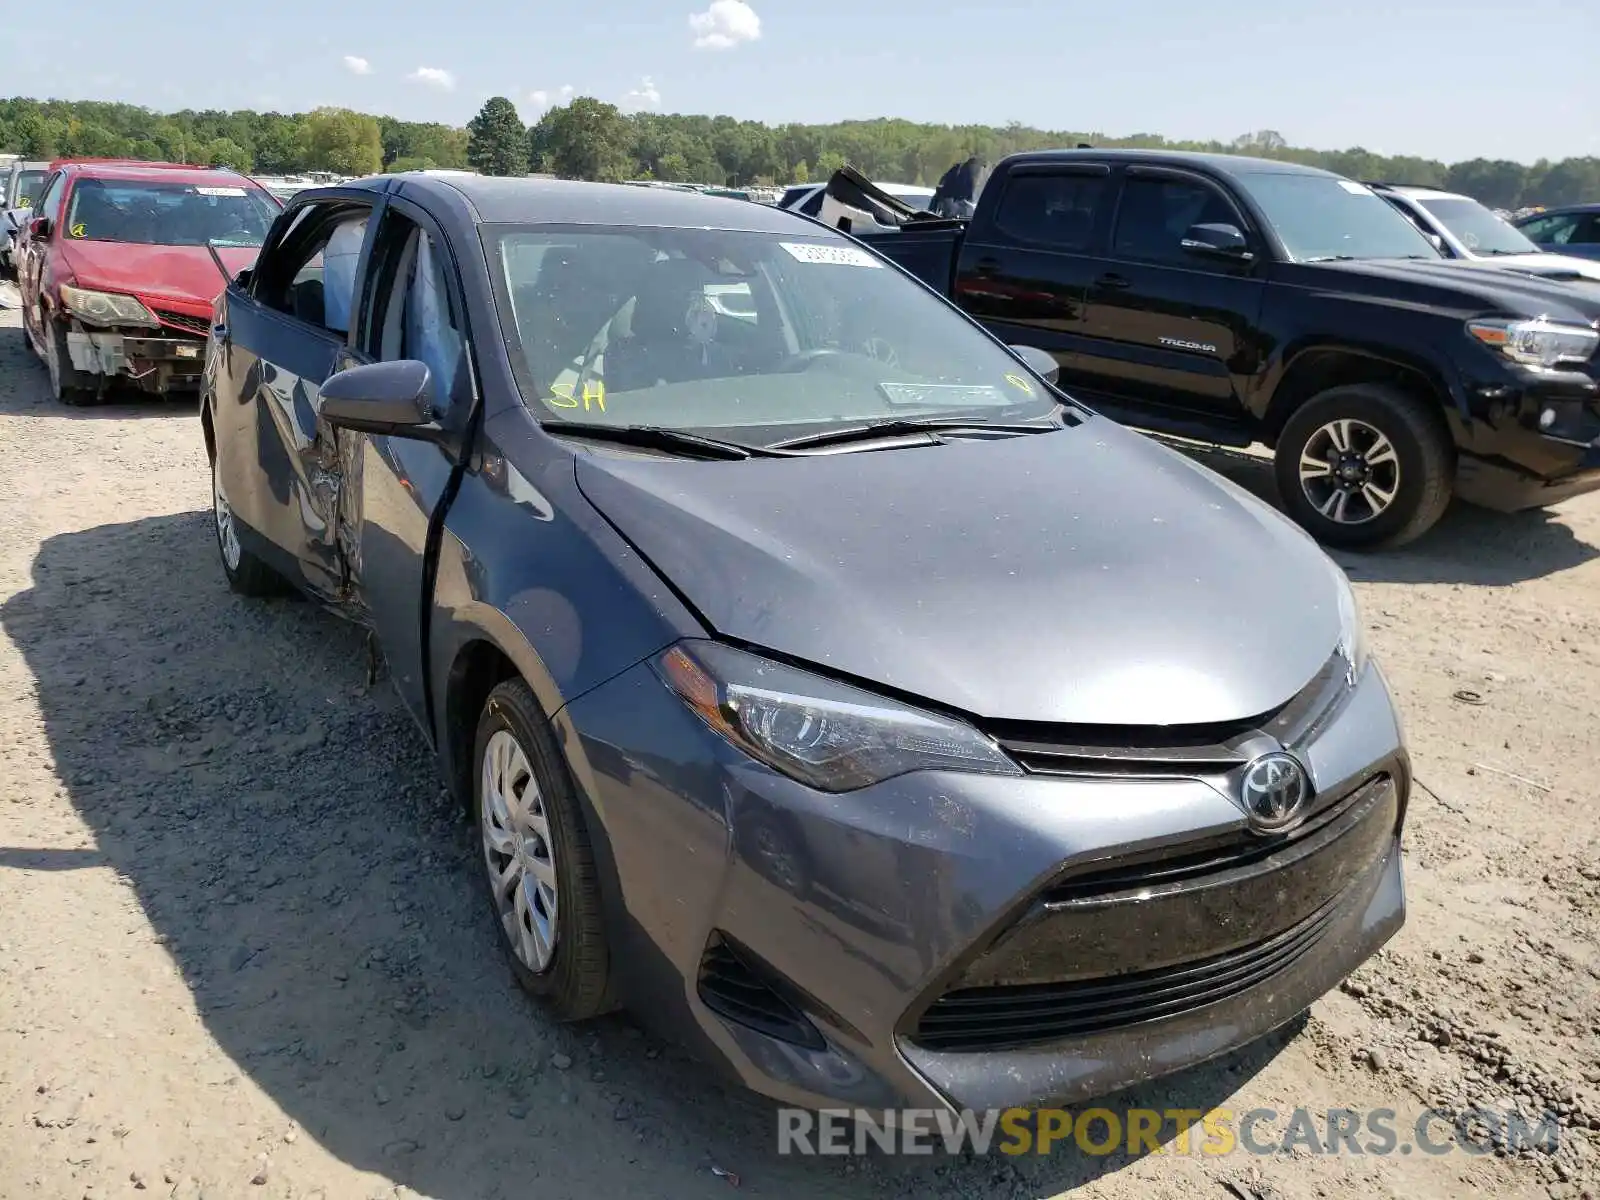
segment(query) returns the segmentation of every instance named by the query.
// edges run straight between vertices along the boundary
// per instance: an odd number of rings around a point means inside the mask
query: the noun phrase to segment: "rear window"
[[[82,178],[73,189],[63,227],[69,240],[80,240],[173,246],[260,247],[279,208],[259,188],[220,180],[214,184],[151,182]]]

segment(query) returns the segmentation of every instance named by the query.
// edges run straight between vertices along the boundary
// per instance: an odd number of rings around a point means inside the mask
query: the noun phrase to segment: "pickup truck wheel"
[[[241,540],[238,521],[222,488],[215,462],[212,466],[214,528],[224,572],[231,590],[244,596],[265,597],[278,595],[288,590],[285,582],[272,568],[244,548]]]
[[[474,823],[479,834],[488,896],[515,979],[559,1020],[576,1022],[608,1011],[609,955],[594,855],[576,792],[564,759],[541,708],[525,682],[515,678],[497,686],[488,697],[479,720],[475,743]]]
[[[71,364],[66,332],[55,322],[47,322],[43,328],[47,351],[46,356],[53,396],[59,403],[69,406],[82,406],[94,403],[97,397],[93,376],[75,369]]]
[[[1437,522],[1448,507],[1454,483],[1454,450],[1444,423],[1405,392],[1384,385],[1358,384],[1337,387],[1316,395],[1292,414],[1278,439],[1275,455],[1276,479],[1286,510],[1321,543],[1341,548],[1370,549],[1399,546],[1421,536]]]

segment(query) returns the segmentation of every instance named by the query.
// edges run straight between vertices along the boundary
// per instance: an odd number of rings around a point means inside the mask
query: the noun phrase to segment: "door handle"
[[[1096,282],[1096,287],[1108,290],[1122,290],[1131,286],[1131,281],[1126,277],[1113,273],[1108,273],[1100,277]]]
[[[979,275],[991,275],[997,273],[1000,267],[999,259],[991,256],[985,256],[977,260],[974,264],[974,272]]]

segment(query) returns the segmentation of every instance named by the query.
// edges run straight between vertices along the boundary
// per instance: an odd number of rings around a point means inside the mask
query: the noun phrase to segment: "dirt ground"
[[[1219,1156],[1180,1153],[917,1159],[779,1157],[774,1112],[616,1017],[584,1029],[554,1027],[513,988],[476,890],[474,855],[458,807],[445,800],[420,740],[384,682],[369,690],[359,634],[305,602],[245,602],[225,589],[209,524],[207,475],[194,406],[143,401],[77,411],[54,406],[11,312],[0,313],[0,905],[0,1197],[435,1197],[439,1200],[538,1197],[1093,1197],[1274,1200],[1320,1197],[1600,1197],[1600,847],[1593,814],[1600,787],[1600,496],[1513,518],[1460,509],[1415,549],[1346,561],[1404,713],[1419,778],[1406,836],[1410,922],[1390,948],[1295,1027],[1244,1052],[1120,1099],[1161,1108],[1394,1108],[1401,1124],[1425,1106],[1551,1108],[1563,1122],[1556,1153]],[[1271,484],[1256,462],[1212,455],[1220,469],[1258,490]]]

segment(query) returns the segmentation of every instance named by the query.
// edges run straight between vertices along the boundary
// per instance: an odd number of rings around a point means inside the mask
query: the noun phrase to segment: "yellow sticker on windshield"
[[[1010,384],[1027,395],[1031,396],[1035,393],[1033,386],[1028,380],[1021,376],[1016,374],[1007,374],[1004,378]]]
[[[71,236],[75,238],[84,238],[86,235],[86,224],[81,222],[72,226],[70,230]]]
[[[585,382],[580,398],[574,395],[574,386],[570,384],[556,384],[551,387],[552,402],[556,407],[567,408],[582,408],[588,412],[593,406],[603,413],[605,409],[605,388],[602,380],[589,380]]]
[[[19,208],[31,208],[32,200],[25,196],[19,198],[17,206]]]

